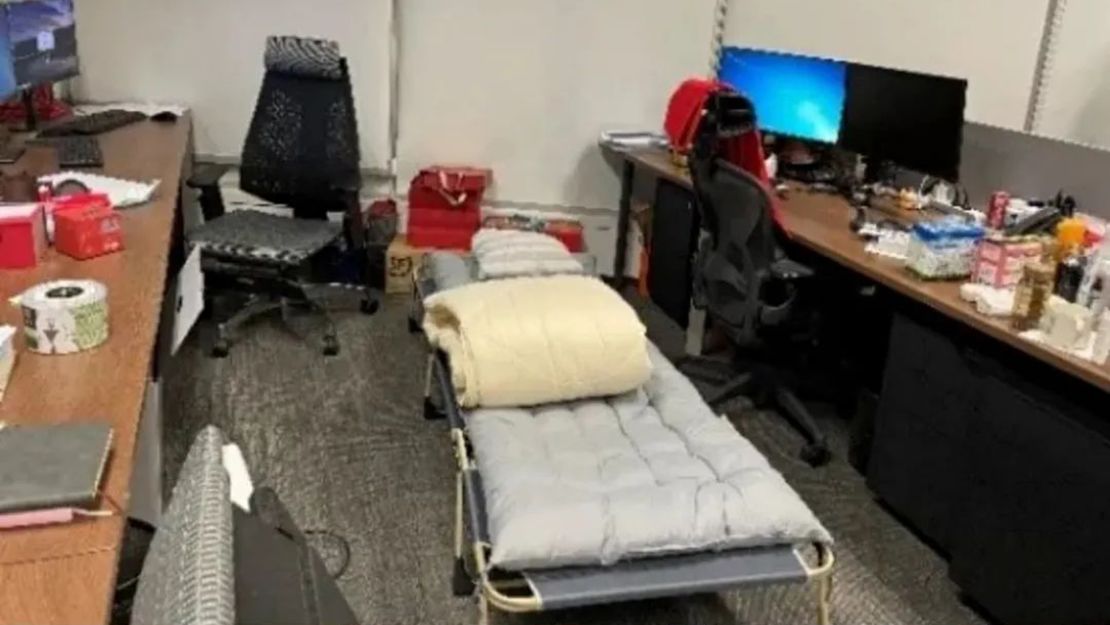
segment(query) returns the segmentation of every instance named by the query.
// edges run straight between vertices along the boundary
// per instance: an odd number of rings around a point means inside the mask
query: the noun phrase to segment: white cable
[[[711,39],[710,64],[710,78],[716,78],[719,69],[721,52],[725,33],[729,4],[729,0],[717,0],[713,16],[714,21]]]
[[[1067,0],[1049,0],[1046,19],[1034,72],[1032,88],[1025,121],[1024,130],[1028,132],[1038,132],[1047,91],[1050,82],[1056,54],[1056,48],[1062,28],[1067,7]]]

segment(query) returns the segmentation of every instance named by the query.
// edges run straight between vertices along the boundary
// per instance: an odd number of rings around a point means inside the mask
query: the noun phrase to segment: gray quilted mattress
[[[653,375],[642,389],[615,397],[572,402],[527,409],[477,409],[466,414],[467,428],[483,483],[492,545],[491,564],[509,570],[576,565],[607,565],[623,559],[697,551],[830,541],[831,537],[801,499],[758,450],[725,419],[714,414],[689,381],[652,345]]]

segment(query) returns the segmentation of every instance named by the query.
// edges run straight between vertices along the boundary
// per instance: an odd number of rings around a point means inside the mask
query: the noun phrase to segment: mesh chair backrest
[[[131,620],[134,625],[231,625],[235,622],[232,513],[227,474],[222,463],[223,438],[219,430],[210,426],[200,433],[193,444],[183,465],[161,524],[155,534],[139,580]]]
[[[319,41],[294,38],[272,38],[267,49],[267,69],[243,150],[239,184],[243,190],[271,202],[317,211],[343,211],[347,209],[341,189],[358,183],[360,162],[359,143],[351,84],[345,61],[338,55],[338,45],[309,45]]]
[[[771,207],[772,200],[764,186],[752,176],[724,160],[695,160],[691,160],[691,172],[696,194],[696,203],[703,225],[710,235],[700,255],[697,278],[702,290],[699,296],[713,315],[746,334],[754,336],[759,310],[759,299],[762,283],[777,255]]]

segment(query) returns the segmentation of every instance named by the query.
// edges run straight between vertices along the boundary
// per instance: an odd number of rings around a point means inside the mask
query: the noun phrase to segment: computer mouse
[[[178,119],[178,115],[171,111],[161,111],[151,115],[150,119],[155,122],[170,123],[174,122]]]

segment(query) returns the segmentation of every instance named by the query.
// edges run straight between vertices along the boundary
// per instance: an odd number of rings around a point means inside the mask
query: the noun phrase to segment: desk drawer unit
[[[1036,381],[1025,375],[1017,376],[1010,368],[983,379],[979,408],[971,422],[967,458],[969,477],[951,564],[951,577],[979,604],[1006,625],[1078,625],[1110,623],[1110,433],[1105,394],[1054,371],[1041,371]]]
[[[944,551],[949,551],[958,522],[960,491],[966,478],[965,453],[968,420],[972,410],[974,379],[959,347],[942,330],[925,326],[909,316],[898,314],[893,320],[889,353],[876,422],[874,439],[868,471],[868,482],[873,490],[908,522]]]

